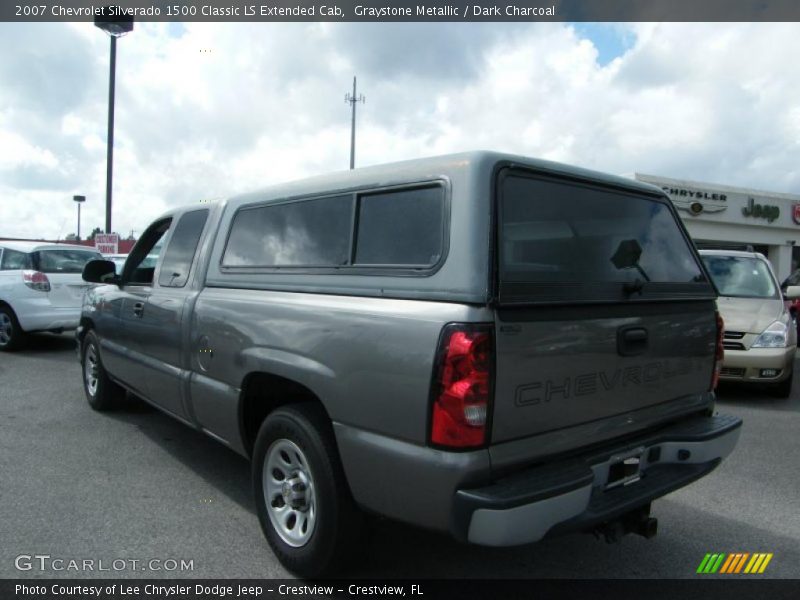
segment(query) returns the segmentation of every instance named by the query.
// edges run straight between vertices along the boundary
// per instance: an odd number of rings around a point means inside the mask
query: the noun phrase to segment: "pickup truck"
[[[650,514],[652,501],[711,472],[736,446],[742,420],[714,413],[715,388],[723,355],[723,324],[715,307],[716,289],[668,198],[660,189],[638,182],[540,160],[488,152],[473,152],[364,168],[271,187],[218,202],[171,210],[148,226],[118,275],[110,261],[92,261],[83,269],[84,280],[100,284],[86,292],[77,336],[86,398],[94,410],[112,410],[126,390],[250,459],[257,513],[267,541],[282,564],[299,575],[316,576],[341,570],[359,548],[369,513],[450,534],[459,541],[488,546],[521,545],[573,530],[600,533],[611,541],[630,531],[652,538],[658,523]]]

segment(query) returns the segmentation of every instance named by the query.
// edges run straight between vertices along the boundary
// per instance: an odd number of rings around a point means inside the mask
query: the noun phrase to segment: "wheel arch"
[[[332,422],[321,396],[305,385],[293,379],[265,371],[256,371],[247,374],[244,378],[241,387],[238,416],[239,428],[242,445],[248,457],[252,456],[253,448],[261,425],[268,415],[278,408],[288,405],[306,402],[311,402],[319,405],[329,422]]]

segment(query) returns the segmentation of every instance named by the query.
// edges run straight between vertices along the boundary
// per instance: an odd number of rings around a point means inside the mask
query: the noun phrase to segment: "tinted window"
[[[159,285],[170,287],[181,287],[185,286],[196,249],[208,216],[208,209],[189,212],[183,215],[178,222],[165,253],[159,277]],[[150,258],[149,256],[142,262],[142,267],[150,266],[147,262]],[[157,261],[158,254],[156,253],[152,264],[153,268]]]
[[[615,191],[519,176],[504,177],[501,197],[500,252],[500,277],[503,282],[526,283],[533,300],[537,295],[552,300],[592,300],[595,294],[606,292],[605,300],[618,295],[624,284],[655,284],[703,284],[710,290],[695,257],[669,209],[664,203]]]
[[[3,250],[2,257],[2,261],[0,264],[0,269],[5,270],[14,270],[29,269],[31,268],[30,255],[26,253],[13,250],[7,248]]]
[[[747,257],[723,256],[706,255],[702,258],[721,296],[756,298],[777,298],[777,287],[766,263],[760,259]]]
[[[223,258],[223,266],[271,267],[292,266],[338,266],[349,263],[350,235],[352,224],[352,197],[348,195],[251,208],[240,210],[233,219],[230,234]]]
[[[374,265],[406,265],[431,266],[439,260],[442,251],[443,189],[436,187],[391,192],[362,196],[359,202],[359,214],[355,261],[357,264]]]
[[[102,259],[102,255],[96,252],[66,249],[59,249],[55,250],[44,250],[34,253],[36,268],[40,271],[46,273],[81,273],[85,264],[90,260],[98,259]]]

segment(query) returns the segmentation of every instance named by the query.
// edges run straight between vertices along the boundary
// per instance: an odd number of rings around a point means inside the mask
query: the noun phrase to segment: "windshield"
[[[34,253],[34,260],[37,270],[46,273],[81,273],[85,264],[90,260],[103,258],[99,252],[68,249],[55,249],[53,250],[42,250]]]
[[[722,296],[750,298],[777,298],[777,286],[765,261],[761,259],[748,257],[703,255],[703,260],[713,280]]]

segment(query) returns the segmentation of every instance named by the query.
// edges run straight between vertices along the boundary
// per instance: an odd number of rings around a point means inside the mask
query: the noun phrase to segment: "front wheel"
[[[253,452],[253,482],[257,513],[266,538],[277,558],[289,570],[303,577],[317,577],[333,573],[359,549],[363,530],[363,519],[352,499],[339,458],[330,422],[319,405],[312,402],[282,407],[270,414],[261,426]]]
[[[81,360],[83,375],[83,387],[89,405],[95,410],[103,412],[117,407],[125,395],[124,389],[111,380],[104,368],[100,358],[98,338],[93,331],[89,331],[84,338],[82,346]]]

